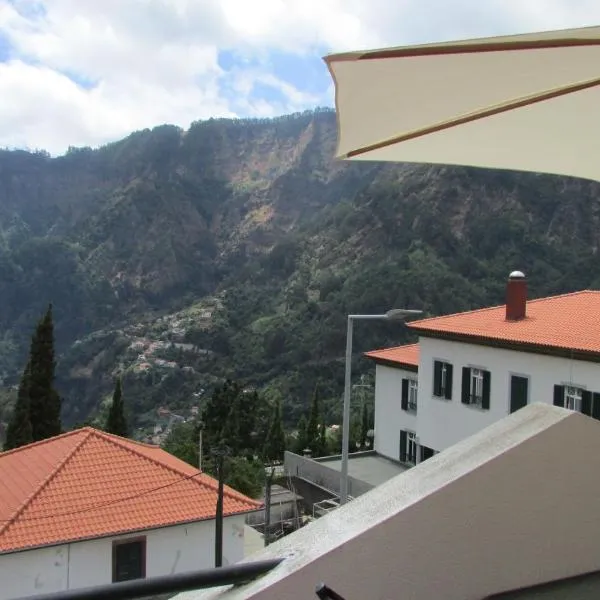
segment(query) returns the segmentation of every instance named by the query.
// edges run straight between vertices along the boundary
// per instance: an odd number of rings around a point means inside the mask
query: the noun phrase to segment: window
[[[418,446],[417,442],[416,433],[411,431],[402,430],[400,433],[400,461],[412,464],[416,464],[417,450]]]
[[[401,408],[406,411],[417,412],[418,383],[416,379],[402,379],[402,387]]]
[[[417,410],[417,403],[418,383],[416,380],[410,379],[408,386],[408,410],[416,412]]]
[[[490,405],[491,376],[490,372],[480,368],[476,368],[464,367],[462,377],[462,403],[477,406],[484,409],[489,409]]]
[[[582,406],[582,394],[583,390],[580,388],[572,386],[564,386],[564,408],[575,411],[581,412]]]
[[[135,579],[145,578],[146,574],[146,537],[132,538],[113,542],[112,554],[113,572],[112,582],[125,581]]]
[[[452,397],[452,392],[453,368],[452,364],[442,361],[435,360],[434,363],[434,374],[433,395],[436,397],[442,398],[450,400]]]
[[[483,397],[483,370],[474,368],[471,370],[470,387],[471,403],[474,404],[481,405]]]
[[[600,394],[594,393],[576,385],[569,384],[567,385],[554,385],[554,405],[582,413],[595,418],[600,418]]]

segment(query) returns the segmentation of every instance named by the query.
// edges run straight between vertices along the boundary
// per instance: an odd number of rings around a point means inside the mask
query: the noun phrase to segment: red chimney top
[[[513,271],[509,276],[506,293],[506,320],[515,321],[524,319],[526,316],[527,290],[527,283],[524,273],[520,271]]]

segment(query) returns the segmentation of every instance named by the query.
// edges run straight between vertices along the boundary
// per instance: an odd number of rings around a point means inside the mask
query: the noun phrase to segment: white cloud
[[[314,85],[302,85],[302,73],[291,73],[288,78],[271,70],[273,53],[287,53],[299,60],[313,61],[306,74],[314,72],[314,61],[325,52],[455,38],[595,24],[600,21],[600,3],[593,0],[367,0],[44,0],[0,0],[0,36],[8,39],[13,49],[13,59],[0,65],[0,145],[42,147],[56,153],[71,145],[95,145],[123,136],[133,130],[168,122],[187,127],[191,121],[212,116],[268,116],[330,102],[332,90],[324,72],[316,93]],[[223,50],[238,58],[225,69],[218,62]]]

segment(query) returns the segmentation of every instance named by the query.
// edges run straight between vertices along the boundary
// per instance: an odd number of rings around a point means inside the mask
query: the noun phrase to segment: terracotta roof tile
[[[419,344],[410,344],[401,346],[376,350],[365,353],[366,357],[388,363],[393,363],[399,366],[403,366],[418,367],[419,361]]]
[[[448,333],[477,339],[498,340],[520,344],[567,349],[585,352],[600,353],[600,291],[585,290],[574,293],[528,301],[526,307],[526,318],[519,321],[506,321],[505,316],[505,305],[445,316],[437,317],[409,322],[407,326],[417,332],[425,335],[429,332]]]
[[[0,454],[0,552],[5,552],[175,524],[214,518],[217,498],[217,481],[157,447],[128,440],[87,427],[63,435]],[[224,516],[255,510],[262,505],[225,485]]]

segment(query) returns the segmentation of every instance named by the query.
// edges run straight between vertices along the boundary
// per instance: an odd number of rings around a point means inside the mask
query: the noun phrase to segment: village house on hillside
[[[600,419],[600,291],[584,291],[527,301],[527,279],[521,271],[512,272],[507,283],[506,305],[411,322],[406,325],[419,335],[419,343],[370,352],[366,355],[376,362],[375,425],[374,449],[380,454],[410,466],[420,462],[532,402],[550,403]]]
[[[0,454],[0,600],[85,587],[132,579],[179,573],[213,567],[217,481],[157,447],[132,441],[86,427],[78,430]],[[225,486],[223,536],[223,566],[244,558],[244,527],[246,514],[261,508],[259,503]]]
[[[373,451],[351,454],[349,464],[349,494],[356,497],[534,401],[570,409],[600,420],[600,291],[584,291],[533,300],[527,300],[527,282],[524,273],[517,271],[510,274],[507,284],[505,305],[409,322],[406,326],[419,335],[418,343],[367,352],[365,356],[376,363],[374,432]],[[315,460],[286,452],[286,469],[288,474],[299,479],[301,484],[317,488],[314,496],[335,508],[340,488],[340,457],[328,457]]]

